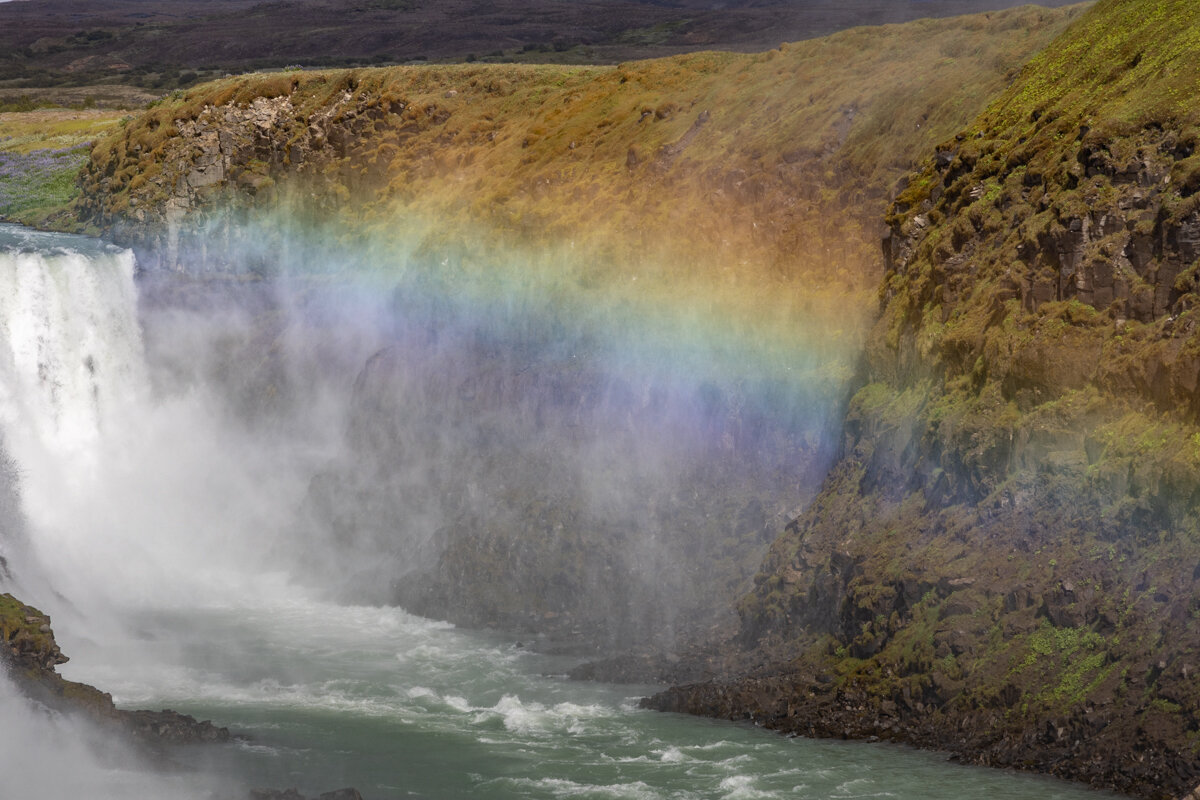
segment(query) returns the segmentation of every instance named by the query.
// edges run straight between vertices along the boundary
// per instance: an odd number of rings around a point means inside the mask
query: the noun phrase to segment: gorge
[[[42,218],[109,241],[4,228],[3,588],[51,615],[70,675],[111,690],[123,708],[165,704],[253,738],[172,753],[190,777],[125,770],[106,792],[241,798],[249,786],[298,786],[309,795],[353,783],[367,796],[836,797],[840,795],[1074,797],[1082,786],[948,765],[905,750],[783,738],[636,706],[731,718],[808,736],[891,740],[949,751],[963,761],[1040,771],[1141,797],[1183,798],[1199,780],[1194,672],[1196,451],[1194,300],[1198,12],[1186,2],[1103,0],[1093,6],[1004,12],[851,31],[758,54],[707,53],[607,67],[450,66],[242,75],[174,93],[93,146],[74,205]],[[23,774],[44,740],[70,741],[80,768],[58,776],[64,799],[132,754],[96,751],[64,718],[38,715],[5,684],[2,698],[32,746],[3,748],[4,774]],[[624,684],[561,681],[565,672]]]

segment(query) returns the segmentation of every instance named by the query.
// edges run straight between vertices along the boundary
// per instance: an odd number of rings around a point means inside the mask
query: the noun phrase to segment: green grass
[[[36,225],[46,224],[56,217],[60,218],[79,194],[78,176],[81,168],[89,159],[91,142],[118,126],[125,112],[48,109],[34,109],[22,112],[0,113],[0,216]]]
[[[77,177],[83,164],[87,161],[89,147],[85,146],[58,150],[36,150],[26,153],[0,152],[0,215],[15,219],[33,220],[41,213],[48,213],[69,204],[78,194]]]

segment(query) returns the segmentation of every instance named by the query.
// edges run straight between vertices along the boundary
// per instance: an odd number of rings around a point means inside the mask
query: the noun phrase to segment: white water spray
[[[883,792],[902,797],[1067,797],[1069,793],[998,789],[1011,775],[931,792],[942,769],[894,752],[871,777],[866,756],[847,761],[838,746],[791,742],[754,731],[635,710],[620,687],[567,685],[544,675],[565,672],[568,660],[536,655],[504,638],[467,633],[390,608],[347,607],[315,602],[287,583],[272,560],[300,547],[288,529],[315,473],[341,451],[339,393],[323,391],[318,372],[345,393],[348,370],[376,348],[374,318],[355,333],[343,313],[326,326],[325,348],[284,364],[302,374],[292,418],[256,427],[230,412],[227,396],[207,384],[237,357],[218,343],[240,325],[250,345],[236,352],[257,354],[261,319],[170,310],[147,318],[145,342],[139,329],[131,256],[87,241],[52,238],[13,250],[0,225],[0,422],[6,452],[17,462],[27,534],[21,559],[11,559],[22,599],[53,615],[59,642],[74,659],[64,672],[113,691],[119,704],[158,708],[170,706],[259,737],[254,742],[181,754],[199,769],[167,776],[151,773],[121,742],[28,701],[0,674],[0,798],[38,796],[75,800],[243,798],[246,785],[299,786],[309,794],[355,783],[370,798],[416,795],[432,798],[482,797],[546,800],[575,797],[812,798]],[[317,562],[336,563],[320,538],[302,542]],[[894,792],[898,777],[911,774],[912,790]],[[0,545],[10,536],[0,507]],[[298,334],[298,350],[317,337]]]
[[[95,477],[97,446],[103,432],[117,422],[117,415],[138,401],[146,387],[140,335],[136,318],[136,291],[133,284],[133,255],[128,251],[106,251],[92,255],[66,250],[53,253],[18,251],[0,252],[0,369],[0,422],[25,461],[71,463],[70,481]]]
[[[19,469],[22,504],[30,532],[25,548],[32,564],[14,565],[18,575],[45,574],[47,586],[33,587],[28,599],[57,606],[53,598],[66,598],[69,607],[53,609],[68,640],[74,625],[62,626],[64,609],[83,618],[92,634],[122,609],[219,605],[248,602],[293,591],[268,563],[274,538],[282,534],[305,491],[311,463],[231,428],[216,401],[203,385],[154,392],[148,379],[138,318],[133,254],[93,244],[77,249],[68,247],[0,250],[0,419],[6,448]]]

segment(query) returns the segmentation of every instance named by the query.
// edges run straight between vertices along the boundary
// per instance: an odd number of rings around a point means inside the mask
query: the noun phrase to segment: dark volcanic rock
[[[363,800],[362,796],[355,788],[345,788],[321,794],[316,800]]]
[[[284,790],[261,788],[251,789],[248,800],[311,800],[292,787]],[[342,788],[334,791],[323,793],[313,800],[364,800],[363,796],[354,788]]]
[[[227,728],[217,727],[210,721],[197,721],[194,717],[165,709],[160,711],[138,711],[120,712],[125,726],[137,736],[172,744],[187,744],[221,742],[230,741],[230,734]]]
[[[251,790],[249,794],[250,800],[308,800],[305,796],[299,793],[298,789],[292,788],[283,790],[258,788]]]

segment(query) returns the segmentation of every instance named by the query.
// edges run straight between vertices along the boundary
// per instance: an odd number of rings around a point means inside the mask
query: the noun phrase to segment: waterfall
[[[124,708],[176,708],[254,737],[227,747],[172,750],[170,773],[161,774],[110,732],[40,706],[0,675],[0,797],[42,796],[74,800],[245,798],[248,786],[298,786],[309,795],[353,783],[371,800],[404,794],[434,798],[476,796],[554,800],[571,797],[797,798],[890,793],[903,797],[1077,797],[1056,784],[1041,790],[1024,776],[955,772],[900,750],[856,749],[771,737],[760,731],[635,710],[630,687],[560,682],[576,660],[515,644],[508,634],[464,631],[396,609],[333,603],[284,577],[302,552],[319,578],[354,565],[337,537],[305,536],[299,523],[315,474],[354,462],[355,450],[346,444],[347,395],[361,364],[380,349],[386,299],[350,293],[343,302],[333,286],[295,307],[271,285],[254,285],[247,308],[184,303],[163,308],[138,296],[133,255],[89,240],[0,228],[0,542],[14,578],[0,572],[0,592],[10,590],[52,616],[57,641],[71,658],[62,675],[102,687]],[[384,449],[382,482],[359,494],[327,481],[335,499],[397,538],[410,498],[438,485],[433,466],[448,472],[489,458],[504,480],[533,482],[547,470],[527,472],[539,448],[515,440],[540,431],[520,414],[557,386],[528,379],[513,392],[502,369],[493,406],[451,401],[467,383],[445,381],[448,350],[433,349],[426,372],[397,369],[372,397],[393,400],[407,377],[430,394],[384,407],[358,435],[373,441],[387,425],[402,425],[409,446],[402,460]],[[618,472],[620,450],[598,453],[575,427],[562,424],[542,440],[564,455],[550,465],[598,479],[597,472]],[[589,425],[607,434],[610,420],[643,407],[629,383],[617,381],[611,414],[599,399]],[[609,482],[600,500],[615,513],[640,495]],[[395,565],[411,555],[401,546],[364,554]],[[369,506],[380,490],[400,495],[382,514]],[[475,411],[506,436],[490,443]],[[497,335],[481,357],[492,359],[509,340]],[[248,413],[230,399],[240,393],[259,405]],[[462,326],[463,340],[479,348],[475,326]],[[255,374],[266,352],[279,357]],[[411,433],[431,425],[425,441]],[[246,383],[249,372],[269,379]]]
[[[16,573],[27,582],[45,566],[37,553],[63,548],[63,541],[25,540],[25,519],[52,530],[62,525],[54,519],[84,487],[96,481],[101,465],[102,438],[121,424],[121,417],[146,394],[147,382],[136,310],[133,253],[82,238],[47,235],[0,225],[0,422],[6,470],[6,487],[13,500],[0,522],[0,553],[20,553],[17,560],[26,561]],[[27,590],[46,595],[49,586],[29,586]]]
[[[230,427],[210,390],[193,384],[156,390],[151,384],[139,318],[133,253],[79,237],[19,232],[0,226],[0,434],[19,475],[21,505],[29,533],[23,547],[29,563],[12,565],[18,575],[44,574],[43,585],[23,589],[27,601],[55,604],[54,597],[65,598],[66,610],[99,625],[119,609],[223,603],[232,595],[281,590],[285,579],[264,567],[275,535],[284,529],[306,486],[308,468],[289,453]]]
[[[133,254],[126,250],[93,248],[93,253],[64,249],[49,252],[15,249],[0,252],[0,420],[20,461],[29,467],[31,460],[69,463],[75,480],[95,474],[100,437],[146,392],[146,377],[136,309]]]

